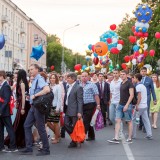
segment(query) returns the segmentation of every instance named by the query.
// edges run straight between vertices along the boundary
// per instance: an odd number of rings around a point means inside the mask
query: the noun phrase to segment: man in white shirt
[[[151,139],[152,139],[152,134],[150,121],[148,116],[147,107],[148,109],[147,102],[147,91],[146,87],[142,84],[141,79],[142,81],[142,75],[138,73],[138,74],[135,75],[134,78],[135,83],[137,83],[136,87],[136,91],[138,95],[137,97],[138,97],[137,103],[136,106],[136,111],[139,111],[139,115],[142,116],[142,120],[144,124],[146,130],[147,136],[144,138]],[[136,130],[137,126],[136,121],[136,115],[134,115],[133,118],[133,130],[132,137],[135,138],[136,138]]]
[[[118,106],[120,99],[120,88],[122,81],[119,76],[119,71],[115,69],[113,72],[113,76],[114,78],[111,83],[110,86],[110,95],[111,101],[109,109],[110,119],[112,123],[115,123],[116,111],[116,107]]]

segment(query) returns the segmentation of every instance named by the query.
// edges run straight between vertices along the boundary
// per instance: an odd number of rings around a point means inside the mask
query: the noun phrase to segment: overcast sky
[[[73,50],[74,52],[78,51],[79,52],[84,53],[87,48],[88,44],[94,44],[99,41],[99,36],[109,29],[109,27],[112,23],[118,25],[122,20],[126,13],[127,13],[133,16],[132,13],[136,6],[141,0],[12,0],[15,4],[19,6],[29,17],[33,19],[49,34],[55,34],[63,40],[63,33],[66,28],[71,27],[77,24],[81,24],[79,26],[66,31],[64,35],[64,45],[69,48]]]

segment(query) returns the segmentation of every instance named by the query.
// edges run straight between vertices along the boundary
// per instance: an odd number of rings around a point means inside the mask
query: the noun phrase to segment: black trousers
[[[8,133],[8,135],[10,139],[10,141],[9,148],[13,149],[16,148],[15,135],[11,120],[11,117],[9,116],[5,117],[0,117],[0,149],[3,149],[4,147],[4,126],[5,126]]]
[[[87,103],[89,104],[85,104],[83,107],[83,120],[85,128],[85,133],[87,134],[88,132],[88,137],[91,138],[95,138],[94,128],[91,126],[90,125],[91,120],[94,113],[96,107],[96,103]]]
[[[65,115],[64,121],[64,125],[65,129],[69,135],[73,132],[74,127],[78,119],[78,117],[76,116],[71,116]]]
[[[107,111],[108,106],[105,104],[103,99],[101,99],[100,102],[101,111],[103,116],[104,124],[105,126],[106,124],[106,111],[108,114],[109,115],[108,109]]]

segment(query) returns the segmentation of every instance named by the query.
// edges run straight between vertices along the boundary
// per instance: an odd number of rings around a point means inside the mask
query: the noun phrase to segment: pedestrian
[[[136,130],[137,126],[136,121],[136,116],[137,118],[136,114],[139,114],[142,118],[143,123],[145,127],[147,135],[145,138],[150,139],[152,139],[152,135],[151,126],[147,111],[147,91],[146,87],[142,84],[141,79],[142,81],[142,75],[138,73],[136,75],[135,73],[134,80],[136,84],[136,88],[137,96],[138,97],[136,106],[135,110],[139,112],[137,113],[136,111],[134,116],[133,119],[133,131],[132,138],[136,138]]]
[[[69,135],[73,132],[74,127],[77,121],[77,120],[82,118],[83,110],[83,90],[81,86],[76,82],[77,80],[77,75],[74,73],[69,73],[67,76],[67,82],[69,86],[67,90],[66,98],[65,105],[66,103],[65,117],[64,121],[65,127],[65,129]],[[73,148],[77,147],[77,143],[76,142],[72,140],[68,148]]]
[[[29,86],[28,84],[26,71],[22,69],[20,69],[17,74],[16,96],[17,102],[16,100],[16,105],[17,111],[14,123],[13,124],[14,131],[16,136],[16,146],[19,148],[24,148],[25,146],[25,141],[24,136],[25,138],[24,127],[24,123],[28,114],[29,108],[30,110],[30,106],[29,102],[26,97],[27,96],[29,95]],[[9,141],[10,141],[9,137],[6,137],[5,141],[5,145],[8,145],[9,147]]]
[[[122,119],[124,118],[124,119],[128,124],[128,137],[126,141],[126,142],[131,143],[132,143],[132,100],[134,96],[134,87],[132,83],[127,77],[127,72],[126,70],[122,70],[120,74],[121,76],[122,82],[120,88],[120,101],[118,106],[116,110],[116,119],[115,132],[115,136],[112,140],[108,140],[108,142],[113,143],[119,143],[119,138],[118,140],[120,128]]]
[[[101,110],[103,117],[104,122],[104,126],[106,126],[106,113],[108,113],[108,119],[109,117],[109,109],[110,93],[110,88],[108,83],[107,82],[106,83],[104,79],[104,75],[103,73],[99,73],[98,76],[99,83],[98,81],[96,84],[98,88],[99,94],[100,104]]]
[[[62,97],[62,92],[61,87],[59,83],[59,80],[57,74],[51,74],[49,78],[50,84],[50,86],[54,95],[54,99],[52,103],[52,107],[50,113],[47,118],[47,124],[49,128],[53,131],[55,136],[53,140],[52,138],[52,143],[55,144],[59,143],[60,139],[60,127],[59,123],[60,119],[60,113],[62,102],[61,103]]]
[[[153,100],[153,99],[152,97],[150,111],[152,115],[152,127],[155,129],[157,129],[157,126],[158,114],[160,110],[160,100],[158,99],[157,100],[157,104],[155,106]],[[160,84],[159,79],[157,74],[154,74],[151,76],[153,81],[155,92],[157,98],[159,97],[160,97]]]
[[[88,134],[88,139],[87,137],[86,141],[90,141],[95,140],[95,136],[94,129],[91,125],[90,127],[91,120],[96,108],[100,110],[100,102],[98,89],[95,83],[90,82],[89,80],[89,76],[87,72],[83,72],[81,76],[81,84],[80,84],[83,88],[83,120],[85,128],[85,133]]]
[[[30,101],[31,107],[28,113],[25,123],[24,122],[25,136],[26,147],[22,152],[21,150],[21,154],[28,155],[32,154],[33,153],[32,144],[32,131],[31,129],[34,124],[36,124],[40,138],[41,139],[43,148],[35,155],[39,156],[48,155],[50,154],[49,145],[48,139],[45,127],[45,114],[42,114],[38,109],[34,107],[33,102],[33,100],[37,97],[44,95],[50,92],[50,89],[48,85],[42,76],[40,76],[39,71],[39,66],[36,64],[32,64],[30,67],[30,75],[34,77],[30,90]]]
[[[9,104],[12,93],[11,88],[7,82],[6,79],[6,75],[4,70],[0,70],[0,151],[5,152],[14,152],[18,151],[16,147],[16,143],[14,130],[12,124],[11,117],[10,108]],[[5,149],[4,142],[4,128],[5,126],[8,133],[10,139],[9,148],[7,149]]]

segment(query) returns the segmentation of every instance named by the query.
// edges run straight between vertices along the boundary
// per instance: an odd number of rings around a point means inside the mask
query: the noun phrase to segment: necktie
[[[142,83],[144,84],[145,77],[142,78]]]

